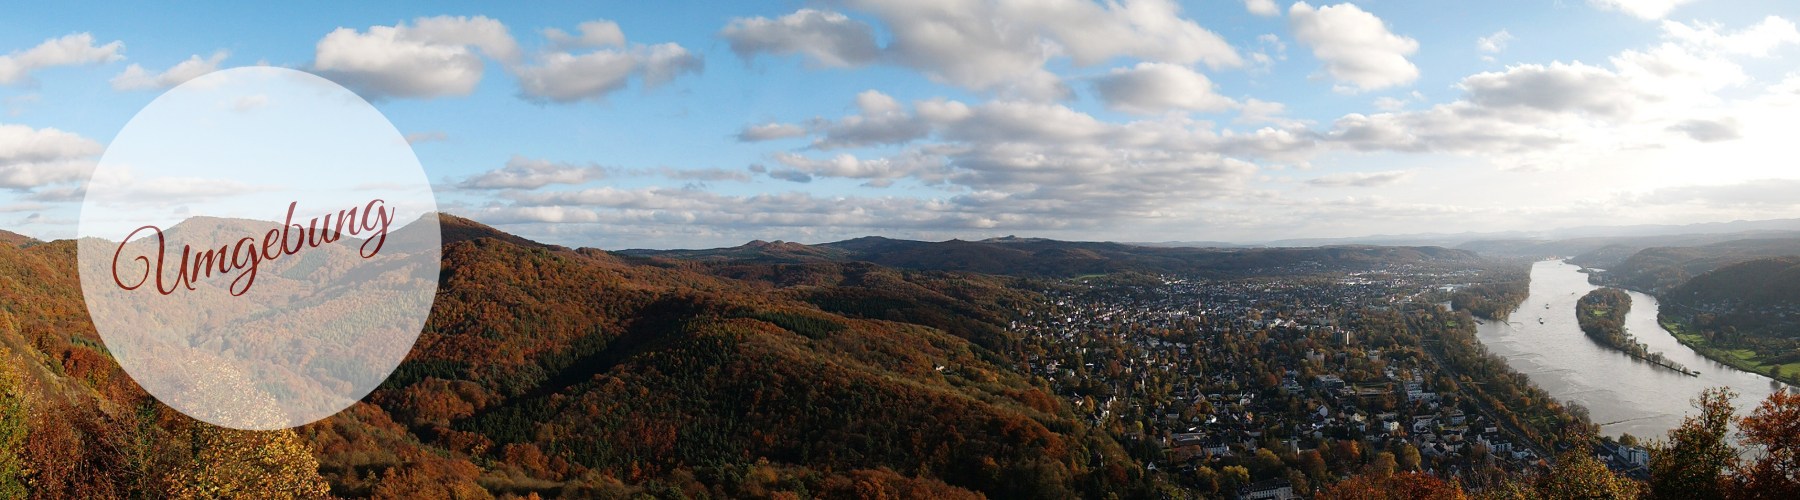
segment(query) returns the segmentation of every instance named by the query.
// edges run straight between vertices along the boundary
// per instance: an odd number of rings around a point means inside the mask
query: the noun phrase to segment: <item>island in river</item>
[[[1645,344],[1636,340],[1625,328],[1624,321],[1631,308],[1631,297],[1625,292],[1615,288],[1599,288],[1589,292],[1578,301],[1575,312],[1579,327],[1586,335],[1605,346],[1658,366],[1696,377],[1698,373],[1678,363],[1669,360],[1660,352],[1651,352]]]

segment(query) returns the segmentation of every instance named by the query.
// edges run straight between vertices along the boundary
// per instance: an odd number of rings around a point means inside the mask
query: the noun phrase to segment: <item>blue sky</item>
[[[846,0],[818,2],[655,2],[539,3],[524,7],[464,3],[255,6],[221,2],[122,14],[118,5],[13,5],[0,18],[0,220],[0,227],[48,239],[73,235],[82,171],[133,115],[168,87],[210,69],[265,64],[313,71],[357,90],[409,136],[444,209],[544,241],[602,248],[721,246],[759,238],[819,242],[871,234],[932,239],[1019,235],[1129,241],[1268,239],[1797,217],[1783,132],[1799,101],[1797,7],[1790,3],[1710,0],[1576,0],[1525,2],[1370,1],[1347,3],[1125,0],[921,2]],[[480,74],[445,70],[473,63]]]

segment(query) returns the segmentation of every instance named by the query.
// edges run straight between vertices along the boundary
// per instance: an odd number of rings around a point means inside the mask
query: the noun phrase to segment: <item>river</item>
[[[1663,438],[1668,430],[1679,425],[1685,415],[1695,412],[1689,401],[1707,387],[1728,386],[1741,394],[1734,402],[1744,415],[1776,388],[1770,379],[1709,360],[1683,345],[1657,323],[1658,302],[1653,296],[1629,291],[1632,302],[1626,321],[1626,330],[1653,352],[1661,351],[1668,359],[1702,373],[1696,378],[1639,360],[1594,342],[1579,329],[1574,311],[1578,298],[1597,287],[1588,283],[1579,267],[1559,261],[1539,261],[1532,266],[1529,297],[1511,316],[1508,322],[1484,321],[1478,327],[1478,338],[1492,352],[1505,358],[1512,368],[1527,375],[1534,383],[1560,400],[1585,406],[1594,422],[1602,424],[1602,434],[1616,436],[1626,432],[1641,438]]]

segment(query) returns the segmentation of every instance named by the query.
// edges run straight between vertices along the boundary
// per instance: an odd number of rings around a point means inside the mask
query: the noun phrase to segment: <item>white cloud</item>
[[[1145,62],[1130,68],[1117,68],[1094,81],[1094,90],[1109,108],[1137,114],[1154,114],[1172,110],[1215,112],[1233,108],[1237,104],[1232,99],[1216,94],[1213,83],[1205,76],[1181,65]]]
[[[154,74],[137,64],[131,64],[121,73],[109,81],[115,90],[133,90],[167,88],[173,87],[192,79],[218,70],[219,66],[228,56],[228,52],[220,50],[203,60],[199,55],[194,55],[162,72]]]
[[[748,126],[737,134],[737,139],[742,142],[757,142],[804,136],[806,132],[805,128],[798,125],[773,122]]]
[[[1469,101],[1482,106],[1497,108],[1520,107],[1552,112],[1578,111],[1615,117],[1628,114],[1636,102],[1632,90],[1626,81],[1617,74],[1605,69],[1580,63],[1567,64],[1555,62],[1547,66],[1534,64],[1512,66],[1501,72],[1484,72],[1465,78],[1460,85],[1466,92]]]
[[[855,99],[859,114],[828,122],[817,122],[813,125],[821,131],[821,137],[812,145],[819,149],[830,149],[904,143],[926,136],[930,131],[930,123],[912,116],[892,97],[875,90],[868,90],[858,94]]]
[[[1721,33],[1722,26],[1716,23],[1704,23],[1696,22],[1689,24],[1663,20],[1664,37],[1690,47],[1752,57],[1768,57],[1772,51],[1786,45],[1800,43],[1800,31],[1793,22],[1777,16],[1768,16],[1757,24],[1734,33]]]
[[[1244,0],[1247,11],[1254,15],[1266,17],[1274,17],[1280,15],[1280,9],[1274,0]]]
[[[519,68],[514,70],[523,94],[528,97],[547,101],[572,102],[587,98],[601,96],[625,88],[629,77],[639,69],[639,59],[628,52],[611,50],[601,50],[579,55],[557,52],[541,55],[533,66]]]
[[[1297,2],[1289,10],[1290,25],[1296,39],[1310,47],[1313,53],[1325,66],[1326,70],[1334,79],[1354,86],[1354,90],[1365,91],[1410,84],[1418,78],[1420,70],[1406,58],[1418,50],[1417,40],[1392,33],[1381,19],[1349,3],[1315,8],[1304,2]]]
[[[652,88],[663,85],[686,73],[700,73],[704,67],[703,61],[700,56],[691,53],[683,47],[674,43],[664,43],[649,46],[640,53],[643,80],[645,85]]]
[[[112,62],[123,59],[124,42],[115,41],[102,45],[95,45],[95,38],[90,33],[77,33],[45,41],[34,47],[0,56],[0,85],[27,84],[33,82],[32,73],[38,70],[60,66],[94,65]]]
[[[1392,97],[1384,96],[1376,99],[1373,103],[1374,107],[1383,111],[1398,111],[1405,108],[1407,101]]]
[[[1271,69],[1276,62],[1286,60],[1287,45],[1276,34],[1263,34],[1256,37],[1257,49],[1249,55],[1257,70],[1265,72]]]
[[[1095,65],[1120,56],[1156,62],[1187,64],[1203,63],[1213,68],[1241,66],[1244,59],[1220,36],[1181,16],[1179,5],[1169,0],[1128,0],[1103,4],[1085,0],[1049,0],[1025,2],[970,2],[940,5],[904,0],[841,0],[836,4],[874,17],[892,37],[878,52],[868,25],[836,13],[802,10],[778,19],[754,18],[733,20],[722,33],[741,57],[749,58],[759,53],[802,53],[814,64],[825,66],[859,66],[880,61],[913,68],[935,81],[1006,96],[1042,100],[1067,98],[1071,93],[1061,79],[1043,67],[1051,58],[1066,57],[1079,66]]]
[[[466,179],[457,184],[458,188],[474,190],[514,189],[535,189],[554,184],[581,184],[604,177],[606,169],[596,165],[580,165],[514,156],[501,168],[485,172]]]
[[[847,178],[868,180],[872,186],[884,187],[896,180],[904,178],[941,179],[943,168],[943,158],[914,152],[890,158],[861,159],[849,154],[840,154],[827,159],[814,159],[791,153],[781,152],[774,155],[774,160],[791,168],[804,176],[793,176],[782,171],[769,172],[771,176],[790,175],[785,180],[808,182],[813,176]]]
[[[881,54],[872,30],[868,24],[850,18],[840,13],[810,9],[802,9],[775,20],[763,17],[734,19],[719,34],[729,42],[733,52],[743,59],[749,60],[759,53],[782,54],[803,54],[811,64],[827,67],[855,67],[873,62]]]
[[[0,124],[0,188],[25,190],[54,184],[81,181],[94,169],[93,157],[101,153],[103,149],[99,143],[76,134],[51,128],[37,129],[17,124]]]
[[[412,24],[402,23],[392,26],[372,26],[365,33],[348,28],[339,28],[326,35],[316,45],[313,69],[372,98],[431,98],[469,95],[483,77],[484,62],[476,53],[476,49],[490,57],[506,62],[518,60],[518,48],[501,22],[481,16],[469,17],[440,16],[415,19]]]
[[[1477,49],[1481,52],[1491,54],[1496,54],[1505,50],[1509,42],[1515,38],[1508,31],[1503,29],[1488,36],[1478,38],[1476,43]]]
[[[1367,172],[1360,172],[1321,176],[1305,180],[1306,184],[1317,187],[1350,187],[1363,188],[1384,186],[1399,182],[1411,176],[1412,172],[1400,170],[1393,171]]]
[[[621,31],[615,43],[616,25],[608,21],[591,21],[582,25],[584,45],[599,47],[584,53],[575,53],[563,50],[551,50],[538,54],[532,64],[515,66],[510,69],[519,82],[522,97],[535,101],[565,103],[601,99],[609,94],[625,88],[633,76],[639,77],[646,89],[665,85],[683,74],[703,72],[704,63],[701,57],[674,43],[648,45],[636,44],[626,45]]]
[[[1668,130],[1682,133],[1694,140],[1701,142],[1717,142],[1741,138],[1740,126],[1737,120],[1727,117],[1713,120],[1701,119],[1692,119],[1684,120],[1668,127]]]
[[[1266,123],[1289,124],[1295,121],[1282,117],[1286,110],[1285,105],[1279,102],[1266,101],[1254,98],[1245,100],[1240,107],[1239,116],[1234,121],[1239,123],[1256,124]]]
[[[1615,196],[1615,202],[1638,205],[1693,205],[1707,207],[1763,207],[1800,205],[1800,199],[1793,194],[1800,191],[1800,179],[1782,178],[1768,178],[1728,184],[1690,185],[1668,186],[1641,193],[1621,193]]]
[[[1166,211],[1241,190],[1256,166],[1236,156],[1284,155],[1306,147],[1307,138],[1267,128],[1251,134],[1214,132],[1210,123],[1174,116],[1115,125],[1060,105],[1018,100],[989,101],[975,106],[941,98],[912,102],[911,110],[879,93],[866,92],[858,97],[859,114],[837,120],[817,120],[810,131],[819,136],[815,143],[844,146],[882,144],[904,146],[900,153],[873,158],[842,154],[823,159],[782,152],[773,157],[788,169],[770,172],[799,182],[821,177],[860,179],[878,187],[904,178],[967,193],[956,200],[986,213],[1034,213],[1085,220],[1123,214],[1162,217]]]
[[[1661,19],[1678,6],[1692,2],[1694,0],[1589,0],[1589,4],[1602,9],[1618,11],[1646,20]]]
[[[582,23],[578,25],[578,35],[571,35],[557,28],[547,28],[543,30],[543,35],[557,47],[562,49],[577,48],[610,47],[621,47],[625,45],[625,37],[622,30],[617,23],[609,20],[595,20]]]

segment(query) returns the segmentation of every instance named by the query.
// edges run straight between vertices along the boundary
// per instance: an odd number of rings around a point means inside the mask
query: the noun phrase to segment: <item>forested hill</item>
[[[1699,275],[1665,293],[1662,298],[1673,314],[1693,320],[1695,326],[1720,330],[1730,327],[1730,331],[1749,337],[1770,337],[1778,339],[1791,339],[1799,337],[1793,327],[1800,326],[1800,256],[1753,259],[1728,265]],[[1800,359],[1800,353],[1790,345],[1783,349],[1770,349]]]
[[[1127,271],[1226,277],[1234,276],[1374,270],[1390,266],[1468,264],[1479,259],[1473,252],[1434,247],[1347,246],[1237,249],[1149,247],[1107,242],[1075,242],[1030,238],[998,238],[976,241],[955,240],[931,242],[874,237],[814,245],[784,242],[756,242],[736,247],[705,250],[624,250],[621,255],[716,262],[789,263],[862,261],[889,267],[919,270],[963,271],[986,274],[1041,277],[1067,277]]]
[[[405,497],[700,495],[727,498],[779,496],[1004,497],[1144,496],[1161,487],[1104,432],[1098,432],[1016,369],[1016,341],[1006,329],[1021,304],[1039,299],[994,277],[899,270],[861,262],[707,268],[677,261],[619,257],[607,252],[542,245],[463,219],[445,216],[441,288],[430,319],[409,357],[382,387],[340,415],[292,431],[252,433],[226,431],[195,422],[149,399],[112,360],[90,324],[80,297],[73,241],[0,246],[0,357],[0,429],[24,429],[0,451],[2,483],[28,484],[33,498],[174,497],[184,485],[356,496]]]
[[[1608,283],[1657,294],[1661,293],[1684,283],[1696,276],[1727,265],[1759,258],[1794,255],[1800,255],[1800,238],[1759,238],[1734,240],[1697,246],[1655,247],[1636,252],[1613,267],[1608,268],[1603,279]]]

